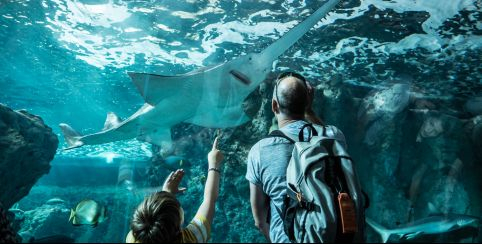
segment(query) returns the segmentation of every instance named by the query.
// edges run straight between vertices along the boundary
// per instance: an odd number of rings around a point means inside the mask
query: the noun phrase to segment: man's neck
[[[278,119],[278,128],[281,128],[287,125],[297,121],[302,120],[301,118],[296,118],[284,116],[279,116]]]

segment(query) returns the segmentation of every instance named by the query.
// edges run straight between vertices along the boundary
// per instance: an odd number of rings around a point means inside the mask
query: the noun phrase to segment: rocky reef
[[[21,237],[23,242],[27,242],[30,240],[41,240],[45,238],[53,238],[65,240],[71,240],[71,242],[96,243],[110,242],[119,243],[124,242],[129,226],[130,213],[141,200],[142,202],[142,196],[133,196],[132,193],[115,186],[68,186],[36,185],[28,196],[19,202],[19,210],[15,214],[15,221],[14,225],[18,225],[18,233]],[[107,220],[95,226],[86,225],[74,226],[69,220],[71,210],[83,199],[94,199],[107,208]],[[52,199],[52,192],[55,192],[55,197]],[[50,243],[53,240],[48,239]]]
[[[349,151],[354,159],[364,191],[368,194],[371,204],[367,211],[367,216],[386,227],[391,228],[425,218],[435,213],[481,216],[480,201],[480,188],[481,182],[477,175],[482,165],[477,154],[477,140],[471,140],[479,125],[478,120],[470,119],[465,114],[458,118],[446,113],[441,104],[422,101],[412,96],[413,92],[417,88],[413,86],[404,87],[400,102],[391,93],[400,89],[389,90],[393,83],[385,83],[385,89],[362,89],[337,82],[337,77],[332,77],[329,81],[312,81],[315,91],[314,111],[329,124],[335,125],[343,131],[347,140]],[[247,155],[252,145],[267,135],[272,122],[271,101],[274,77],[270,77],[244,101],[247,112],[253,119],[249,122],[236,128],[223,129],[219,147],[225,152],[225,162],[222,174],[220,198],[217,203],[216,215],[213,225],[212,242],[264,242],[265,240],[254,226],[249,200],[249,184],[245,179]],[[205,156],[208,152],[216,131],[188,124],[182,124],[173,128],[174,142],[183,146],[177,146],[176,153],[190,159],[189,167],[185,167],[188,191],[179,197],[182,203],[190,203],[185,206],[186,217],[193,216],[200,204],[207,167]],[[148,173],[152,182],[159,184],[169,171],[161,166],[157,157]],[[371,229],[367,227],[368,241],[373,242],[380,241],[379,236]],[[454,236],[451,241],[472,241],[468,236]],[[378,108],[371,97],[379,98],[386,101]],[[440,121],[440,129],[430,118],[435,118]],[[419,111],[420,108],[430,108],[430,113],[425,110]],[[444,241],[447,235],[434,241]],[[365,116],[366,124],[361,123]]]
[[[19,234],[24,242],[34,239],[39,236],[47,234],[51,235],[54,234],[62,234],[69,233],[69,235],[73,235],[75,233],[75,229],[70,225],[65,224],[71,210],[66,205],[65,201],[58,198],[46,202],[36,209],[25,211],[19,211],[16,214],[16,219],[19,223],[21,227]]]
[[[1,188],[0,195],[0,201],[6,209],[10,208],[13,204],[27,195],[32,187],[42,175],[47,174],[50,169],[50,162],[53,158],[56,152],[58,145],[58,138],[52,131],[52,129],[45,125],[43,121],[40,117],[33,115],[24,110],[14,111],[0,103],[0,184]]]
[[[362,90],[358,87],[343,85],[334,77],[329,81],[311,81],[315,89],[314,110],[328,124],[335,125],[343,131],[348,143],[348,149],[355,162],[363,188],[370,198],[370,206],[367,211],[367,217],[384,226],[391,229],[426,218],[436,213],[481,216],[480,188],[481,182],[478,176],[482,166],[479,155],[477,135],[480,135],[481,117],[465,114],[459,118],[447,113],[440,104],[422,101],[412,96],[413,86],[391,90],[392,83],[388,83],[381,89]],[[194,216],[202,200],[208,166],[207,157],[217,130],[184,123],[172,127],[173,147],[169,155],[163,154],[161,148],[153,146],[150,162],[132,168],[132,185],[125,186],[119,183],[123,171],[120,162],[118,171],[110,168],[94,168],[95,162],[89,158],[89,164],[81,163],[85,169],[65,166],[52,171],[43,181],[43,185],[35,186],[29,196],[21,200],[14,225],[24,240],[60,235],[80,242],[123,242],[129,229],[129,223],[135,208],[148,192],[158,190],[167,175],[175,168],[184,168],[186,177],[181,184],[188,190],[178,196],[185,213],[186,223]],[[253,120],[241,126],[222,130],[219,148],[226,154],[222,169],[221,188],[211,235],[211,242],[267,242],[254,225],[249,199],[249,185],[245,177],[247,155],[252,145],[267,135],[272,123],[271,100],[274,76],[270,76],[244,102],[245,111]],[[69,211],[83,198],[95,199],[108,207],[108,220],[95,228],[68,224]],[[435,242],[451,241],[456,242],[469,242],[474,240],[468,235],[459,233],[454,236],[441,235],[430,241]],[[378,234],[367,226],[367,242],[377,242],[381,240]],[[103,181],[95,180],[94,187],[90,177],[72,177],[80,171],[82,175],[100,174]],[[75,159],[57,157],[59,164],[69,162]],[[393,96],[393,92],[399,92],[401,101]],[[383,105],[375,104],[379,100],[384,100]],[[181,160],[167,160],[169,156]]]
[[[1,202],[0,204],[0,243],[15,243],[19,242],[19,239],[12,227],[11,224],[11,218],[8,218],[7,213],[8,215],[7,210],[3,209]]]

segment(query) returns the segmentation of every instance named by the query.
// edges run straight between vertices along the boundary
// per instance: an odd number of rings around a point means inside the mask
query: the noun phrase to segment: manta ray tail
[[[65,140],[69,146],[70,147],[63,149],[66,150],[82,146],[83,144],[83,142],[79,140],[82,136],[81,134],[76,131],[71,127],[68,125],[64,123],[59,124],[59,126],[61,129],[64,136]]]
[[[382,238],[382,243],[386,243],[388,240],[391,234],[390,230],[378,224],[371,219],[370,218],[366,218],[366,223],[372,227],[377,233],[379,233]]]

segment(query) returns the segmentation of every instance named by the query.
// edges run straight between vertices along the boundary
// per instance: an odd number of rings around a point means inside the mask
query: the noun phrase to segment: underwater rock
[[[392,42],[402,39],[407,36],[418,33],[423,33],[422,23],[431,16],[427,12],[419,11],[411,11],[400,13],[391,9],[380,9],[373,5],[371,5],[365,14],[350,20],[338,20],[337,25],[331,25],[326,27],[323,34],[324,38],[337,39],[341,39],[355,35],[362,37],[366,37],[368,36],[381,42]],[[347,1],[339,4],[350,5],[348,4],[359,5],[358,1]],[[403,25],[403,23],[411,23],[408,27]],[[370,25],[366,25],[365,23],[370,23]]]
[[[466,119],[464,125],[464,129],[469,138],[472,145],[473,150],[476,157],[479,161],[482,160],[482,150],[480,150],[482,147],[482,115],[479,115],[467,120]]]
[[[465,110],[473,115],[482,115],[482,96],[477,96],[479,97],[474,97],[470,99],[465,103],[464,108]]]
[[[28,194],[31,188],[41,176],[49,172],[50,168],[50,162],[53,158],[56,152],[58,145],[58,138],[52,131],[52,129],[45,125],[42,119],[23,110],[15,111],[1,104],[0,105],[0,185],[2,189],[0,192],[0,200],[4,205],[5,208],[9,208],[16,202]]]
[[[430,174],[427,174],[422,186],[425,189],[422,195],[422,198],[419,204],[426,204],[426,206],[420,206],[419,209],[428,209],[428,214],[437,213],[447,214],[449,213],[466,214],[470,207],[470,199],[465,187],[461,181],[460,177],[463,169],[464,169],[464,162],[458,158],[457,158],[448,166],[437,171],[431,171]]]
[[[402,83],[393,83],[364,95],[357,105],[353,95],[353,88],[342,83],[328,84],[314,80],[315,96],[313,110],[329,124],[335,125],[343,131],[347,140],[350,154],[354,157],[364,191],[369,194],[371,206],[367,211],[367,216],[389,228],[396,228],[428,216],[427,202],[431,202],[443,213],[476,214],[477,210],[466,211],[469,202],[475,206],[474,199],[470,197],[470,191],[463,188],[467,185],[458,174],[460,167],[454,160],[460,155],[462,146],[452,145],[455,140],[459,145],[464,139],[459,135],[462,127],[454,118],[436,113],[430,113],[420,117],[420,113],[410,113],[410,108],[435,110],[436,106],[427,100],[415,99],[413,86]],[[215,242],[265,242],[264,238],[254,226],[249,199],[249,183],[245,180],[246,166],[246,158],[251,147],[260,139],[266,136],[271,128],[275,128],[271,108],[271,101],[274,77],[269,77],[245,102],[252,120],[238,127],[223,129],[219,147],[225,154],[219,195],[211,240]],[[172,129],[176,152],[171,154],[186,157],[190,161],[185,180],[182,184],[187,187],[187,191],[179,197],[185,210],[186,218],[191,218],[195,213],[202,199],[207,167],[205,159],[215,135],[215,130],[187,124],[179,124]],[[154,186],[162,183],[169,171],[162,165],[165,155],[161,156],[158,150],[153,150],[152,166],[148,171],[149,185]],[[371,229],[367,234],[368,242],[378,241],[380,237]],[[464,160],[464,166],[467,170],[472,162]],[[433,119],[439,118],[444,129],[440,131],[439,121]],[[419,143],[415,142],[418,134],[422,140]],[[472,122],[474,131],[477,124]],[[481,135],[479,130],[473,134]]]
[[[25,211],[24,216],[19,233],[24,241],[29,240],[33,237],[35,238],[53,235],[64,235],[67,233],[72,237],[79,236],[83,230],[77,228],[67,223],[69,218],[70,210],[65,203],[58,201],[48,202],[33,210]]]
[[[482,123],[477,123],[472,132],[472,140],[474,143],[474,148],[476,149],[476,153],[481,161],[482,159],[482,151],[477,149],[479,149],[482,148],[482,140],[479,138],[482,138]]]
[[[64,204],[67,203],[62,199],[58,198],[53,198],[49,200],[45,203],[47,204],[54,205],[60,204]]]
[[[445,167],[450,166],[457,158],[462,151],[470,146],[468,143],[469,141],[464,132],[463,125],[459,119],[448,116],[443,115],[440,117],[442,121],[442,126],[444,130],[441,134],[436,137],[432,138],[426,138],[425,143],[430,147],[435,158],[435,161],[431,165],[433,169],[441,169]]]
[[[7,216],[7,213],[5,209],[3,209],[1,202],[0,204],[0,243],[15,243],[19,242],[19,239],[14,231],[11,226],[11,222],[9,220]]]
[[[374,145],[377,141],[377,139],[382,138],[383,131],[387,128],[388,125],[392,123],[393,119],[409,105],[410,93],[410,87],[408,84],[396,83],[386,89],[372,92],[364,98],[358,112],[358,118],[361,123],[360,125],[367,131],[364,140],[367,145]]]

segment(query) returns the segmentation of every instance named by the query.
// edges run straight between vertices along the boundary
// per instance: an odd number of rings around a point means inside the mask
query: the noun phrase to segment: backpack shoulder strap
[[[267,136],[264,138],[276,137],[280,137],[284,138],[288,140],[293,144],[297,141],[304,141],[304,129],[308,127],[310,128],[310,133],[309,138],[313,137],[314,136],[318,136],[318,132],[315,127],[310,123],[306,123],[308,124],[303,125],[298,135],[298,138],[294,137],[292,137],[284,133],[280,130],[275,130],[273,131]],[[327,132],[327,126],[322,126],[322,135],[326,137],[327,135],[326,130]]]
[[[328,126],[322,125],[323,133],[321,134],[325,137],[327,137],[327,130]]]
[[[314,131],[315,129],[318,135],[320,132],[323,137],[328,137],[328,134],[327,133],[329,128],[332,132],[334,130],[330,127],[332,126],[326,125],[312,124]]]
[[[314,136],[318,136],[318,132],[317,131],[313,125],[314,124],[308,123],[302,126],[298,136],[299,141],[304,141],[304,129],[306,128],[310,128],[309,133],[310,133],[308,139],[309,137],[308,142]]]
[[[295,139],[287,135],[280,130],[275,130],[273,131],[264,138],[279,137],[281,137],[287,139],[287,140],[291,142],[290,143],[294,144],[296,141]]]

